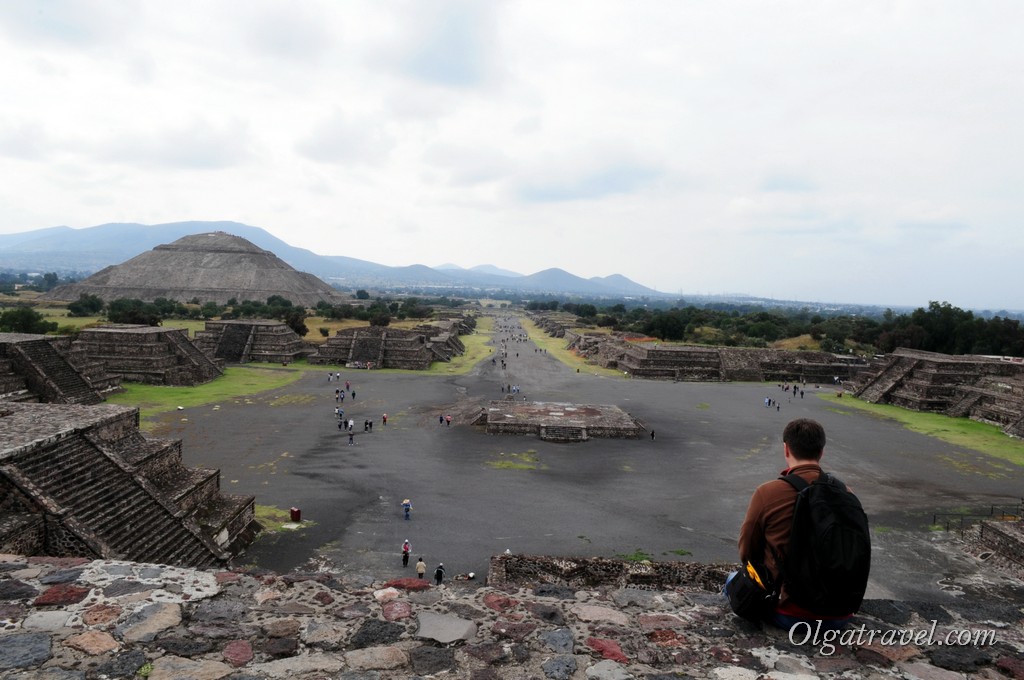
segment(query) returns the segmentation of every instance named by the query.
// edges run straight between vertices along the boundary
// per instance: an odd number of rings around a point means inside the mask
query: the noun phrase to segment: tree
[[[69,316],[76,317],[81,317],[97,315],[101,312],[104,306],[103,300],[95,295],[82,293],[77,301],[74,301],[68,304]]]
[[[310,331],[304,322],[305,318],[305,311],[298,308],[291,308],[284,313],[283,319],[287,326],[299,335],[303,337]]]
[[[221,309],[214,301],[209,301],[202,306],[200,310],[200,315],[205,319],[211,319],[221,313]]]
[[[266,305],[269,307],[292,307],[294,303],[280,295],[272,295],[267,298]]]
[[[121,298],[111,302],[108,306],[107,319],[113,323],[136,324],[159,326],[162,320],[159,310],[156,305],[136,299]]]
[[[366,290],[360,289],[355,292],[356,299],[365,300],[370,299],[370,294]]]
[[[17,307],[0,313],[0,332],[43,334],[56,331],[59,325],[55,322],[48,322],[43,315],[28,307]]]
[[[370,326],[376,326],[385,327],[389,325],[391,318],[387,313],[381,313],[374,316],[370,319]]]

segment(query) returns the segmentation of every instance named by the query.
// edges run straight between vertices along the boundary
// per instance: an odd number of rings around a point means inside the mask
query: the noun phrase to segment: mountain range
[[[586,279],[556,267],[525,275],[484,264],[468,269],[449,264],[432,267],[420,264],[396,267],[344,256],[324,256],[305,249],[292,246],[261,228],[230,221],[190,221],[150,225],[131,223],[112,223],[79,229],[61,226],[13,234],[0,234],[0,269],[20,271],[90,274],[108,266],[118,264],[160,245],[170,243],[184,236],[221,230],[239,236],[276,255],[295,269],[312,274],[331,284],[350,289],[363,288],[372,289],[402,287],[430,290],[440,293],[447,289],[466,289],[606,297],[667,297],[662,293],[637,283],[619,274]]]

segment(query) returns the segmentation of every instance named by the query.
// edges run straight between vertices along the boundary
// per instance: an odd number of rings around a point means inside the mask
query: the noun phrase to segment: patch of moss
[[[496,469],[531,470],[545,469],[547,467],[540,463],[535,450],[529,450],[523,453],[514,453],[506,454],[501,451],[500,456],[509,456],[505,460],[487,461],[486,466]]]
[[[626,561],[637,562],[651,561],[652,556],[641,549],[637,548],[631,553],[616,554],[615,556]]]

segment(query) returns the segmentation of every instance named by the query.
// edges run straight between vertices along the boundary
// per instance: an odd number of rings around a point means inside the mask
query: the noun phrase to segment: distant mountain
[[[528,293],[569,294],[606,297],[637,296],[666,297],[664,294],[636,283],[621,275],[583,279],[560,269],[551,269],[526,276],[490,265],[479,265],[468,270],[451,264],[433,268],[421,264],[393,267],[345,256],[324,256],[288,244],[261,228],[230,221],[192,221],[150,225],[131,223],[111,223],[80,229],[61,226],[14,234],[0,234],[0,269],[27,271],[89,274],[126,261],[159,245],[167,244],[189,235],[221,231],[241,237],[272,253],[297,270],[310,273],[342,288],[381,288],[414,287],[442,291],[449,289],[501,290]]]
[[[502,269],[490,264],[478,265],[468,269],[452,263],[439,264],[432,269],[448,272],[458,272],[457,276],[467,275],[466,272],[474,272],[482,274],[515,278],[523,277],[522,274],[508,270]]]
[[[502,269],[490,264],[485,264],[483,265],[478,265],[471,268],[471,271],[487,274],[516,278],[522,277],[522,274],[508,270]]]

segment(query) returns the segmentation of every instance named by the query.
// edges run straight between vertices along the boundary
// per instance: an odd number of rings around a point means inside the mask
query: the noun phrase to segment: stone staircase
[[[362,334],[357,333],[353,339],[347,363],[355,365],[371,365],[378,368],[383,366],[386,333],[380,335]]]
[[[587,431],[585,427],[557,425],[545,425],[540,427],[539,438],[546,441],[569,442],[583,442],[588,440]]]
[[[8,346],[8,355],[13,365],[25,378],[27,385],[49,401],[56,403],[81,404],[97,404],[103,402],[102,398],[69,362],[60,355],[47,340],[40,339],[15,343]]]
[[[972,391],[966,391],[959,396],[959,398],[946,410],[945,415],[952,417],[964,417],[969,415],[972,409],[983,397],[983,393]]]
[[[199,566],[213,566],[227,559],[226,555],[182,522],[180,511],[164,504],[145,485],[87,439],[73,435],[56,442],[44,455],[28,455],[8,461],[1,469],[9,478],[39,492],[65,518],[64,525],[72,528],[80,539],[106,558],[125,559],[164,564],[185,564]]]
[[[868,380],[856,391],[855,395],[868,402],[877,403],[881,401],[898,386],[903,379],[915,369],[919,362],[917,358],[906,356],[898,356],[891,361],[876,375]]]
[[[168,331],[165,336],[169,343],[177,349],[179,354],[194,366],[191,370],[198,375],[198,382],[205,383],[221,375],[223,371],[215,364],[186,337],[184,331]]]
[[[242,325],[228,324],[224,328],[217,344],[214,356],[229,363],[240,363],[247,354],[248,346],[251,340],[252,327]]]
[[[0,412],[0,510],[35,514],[45,519],[43,532],[29,526],[38,536],[3,536],[5,544],[42,543],[39,553],[57,556],[87,556],[202,567],[220,565],[245,548],[259,531],[253,497],[221,494],[219,470],[183,466],[180,441],[151,438],[137,430],[138,410],[125,407],[33,404],[6,404]]]

